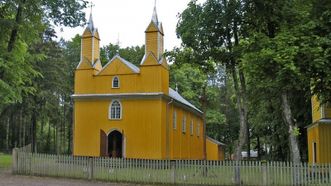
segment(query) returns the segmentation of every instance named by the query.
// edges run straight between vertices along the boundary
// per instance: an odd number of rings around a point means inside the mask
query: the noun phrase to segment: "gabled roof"
[[[133,71],[131,72],[138,73],[140,72],[140,69],[136,66],[130,62],[126,60],[119,56],[121,55],[117,54],[103,67],[103,68],[100,72],[100,73],[104,70],[113,62],[117,59],[118,59],[124,64],[131,70]]]
[[[202,113],[202,111],[201,111],[192,104],[185,99],[176,91],[169,87],[169,96],[174,99],[181,103],[186,105],[199,112]]]
[[[218,141],[208,136],[207,135],[207,139],[216,144],[219,145],[225,146],[225,144]]]

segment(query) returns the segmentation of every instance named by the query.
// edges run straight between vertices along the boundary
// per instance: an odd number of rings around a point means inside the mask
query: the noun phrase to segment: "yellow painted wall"
[[[318,162],[320,161],[319,154],[319,147],[320,149],[319,140],[319,131],[318,124],[314,124],[314,125],[308,128],[307,130],[308,150],[308,159],[309,163],[313,163],[313,142],[316,142],[316,146],[317,150],[316,152],[317,156],[316,157],[316,161]]]
[[[320,150],[320,154],[319,155],[320,159],[319,163],[331,163],[331,128],[331,124],[322,124],[320,123],[318,127],[319,127],[319,135],[320,139],[319,140]]]
[[[169,118],[170,140],[170,149],[171,159],[204,159],[203,136],[204,131],[203,127],[203,123],[202,118],[180,107],[173,103],[170,108]],[[187,132],[183,133],[182,126],[184,114],[186,117],[186,131]],[[177,116],[176,119],[176,128],[173,127],[174,118],[173,117],[175,111]],[[191,135],[190,124],[193,119],[193,135]],[[200,123],[200,133],[198,137],[197,131],[198,123]]]
[[[309,162],[313,164],[313,142],[316,142],[317,147],[317,156],[316,163],[330,163],[331,161],[331,125],[330,123],[324,124],[326,123],[318,123],[308,128],[308,148]]]
[[[165,148],[161,144],[162,139],[161,132],[162,125],[161,122],[161,105],[162,101],[160,99],[140,100],[119,100],[122,105],[123,111],[121,120],[108,120],[108,112],[109,106],[112,100],[76,100],[75,103],[74,149],[74,155],[79,156],[100,156],[100,129],[106,132],[106,134],[115,129],[123,133],[125,137],[126,148],[125,153],[127,158],[141,158],[160,159],[165,157],[162,154],[162,148]]]
[[[99,40],[98,35],[97,31],[93,37],[91,33],[88,29],[86,29],[82,36],[82,56],[87,58],[89,61],[94,63],[96,59],[99,59],[100,53],[100,45],[99,47],[100,39]],[[92,52],[93,54],[93,60],[92,57]],[[92,51],[93,48],[93,53]]]
[[[206,141],[207,160],[224,160],[224,149],[219,145],[215,143],[207,138]]]

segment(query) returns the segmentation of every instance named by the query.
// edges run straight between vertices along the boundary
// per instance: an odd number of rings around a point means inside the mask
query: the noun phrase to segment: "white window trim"
[[[185,135],[186,131],[186,115],[183,116],[182,125],[182,133],[184,133]]]
[[[176,110],[174,110],[173,115],[173,129],[176,130],[177,128],[177,114]]]
[[[198,122],[197,127],[197,137],[201,136],[200,135],[200,122]]]
[[[122,119],[123,109],[121,101],[119,100],[112,100],[112,101],[109,106],[108,111],[108,119],[111,120],[121,120]],[[116,101],[120,104],[120,118],[111,118],[111,110],[112,104]]]
[[[190,127],[190,133],[192,137],[194,134],[194,124],[193,120],[191,120]]]
[[[112,88],[116,89],[120,88],[120,78],[118,76],[114,76],[112,79]],[[114,79],[117,78],[118,82],[118,87],[114,87]]]

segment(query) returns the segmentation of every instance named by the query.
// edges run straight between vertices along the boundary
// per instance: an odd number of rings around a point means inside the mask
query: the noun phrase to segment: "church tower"
[[[86,64],[90,67],[98,66],[101,64],[96,64],[99,62],[100,56],[100,39],[99,35],[98,30],[94,25],[92,16],[92,12],[91,12],[87,26],[84,31],[81,40],[81,60],[79,66],[76,68],[79,69],[86,68]]]
[[[163,56],[164,52],[164,36],[163,27],[161,22],[159,22],[155,5],[154,8],[151,21],[145,31],[145,57],[146,57],[151,54],[156,58],[157,65],[158,64],[164,65],[167,69],[167,63]],[[154,65],[156,64],[151,64],[148,62],[142,61],[142,65]]]
[[[154,8],[151,20],[145,31],[145,54],[142,60],[140,66],[141,72],[151,77],[145,79],[144,81],[148,88],[144,91],[151,92],[162,92],[167,95],[169,94],[169,70],[167,62],[164,56],[164,34],[162,24],[158,19],[156,8],[154,5]]]

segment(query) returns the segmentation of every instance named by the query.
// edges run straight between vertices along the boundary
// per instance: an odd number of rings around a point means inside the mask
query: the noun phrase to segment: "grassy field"
[[[12,159],[11,155],[0,153],[0,168],[8,168],[10,167],[12,162]]]

